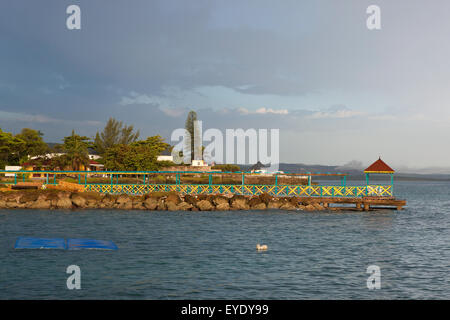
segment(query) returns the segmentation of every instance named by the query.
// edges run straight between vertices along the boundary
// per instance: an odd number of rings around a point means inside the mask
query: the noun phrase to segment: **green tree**
[[[88,149],[91,145],[89,137],[77,135],[73,129],[72,134],[68,136],[63,139],[63,151],[66,153],[58,159],[56,161],[64,160],[61,162],[71,166],[72,170],[80,170],[81,166],[86,166],[89,162]]]
[[[11,134],[12,133],[5,132],[0,129],[0,168],[4,168],[7,165],[19,165],[20,161],[20,150],[24,149],[25,142],[18,137]]]
[[[18,151],[18,155],[21,162],[25,162],[31,157],[38,156],[42,156],[46,154],[49,150],[48,146],[43,140],[43,134],[39,131],[27,128],[23,128],[21,132],[15,136],[20,139],[24,142]]]
[[[104,164],[107,170],[120,171],[132,171],[132,169],[127,168],[126,165],[127,159],[130,155],[130,151],[131,147],[128,145],[120,144],[122,145],[115,145],[107,149],[100,161]]]
[[[139,131],[134,132],[134,128],[131,124],[130,126],[124,125],[122,121],[118,121],[113,118],[109,118],[108,122],[102,132],[97,132],[94,141],[94,147],[99,154],[103,155],[108,149],[120,144],[127,145],[134,142],[138,139],[140,134]]]
[[[166,164],[157,161],[157,156],[164,150],[169,147],[169,144],[165,143],[160,136],[152,136],[154,137],[149,137],[145,140],[134,142],[128,145],[124,144],[116,145],[110,148],[106,151],[102,160],[103,163],[108,170],[139,171],[156,171]]]
[[[194,131],[194,122],[197,121],[197,113],[194,111],[190,111],[188,114],[185,124],[185,130],[189,133],[190,137],[190,139],[185,139],[186,147],[190,150],[190,154],[191,162],[194,158],[194,143],[196,136],[195,138]]]

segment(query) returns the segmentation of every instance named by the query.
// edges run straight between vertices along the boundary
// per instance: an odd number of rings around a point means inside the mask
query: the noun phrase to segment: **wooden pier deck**
[[[333,197],[308,197],[306,201],[313,203],[317,203],[321,204],[326,208],[331,208],[354,209],[360,211],[367,211],[373,209],[385,209],[402,210],[405,205],[406,207],[406,200],[398,199],[394,197],[373,197],[366,197],[353,198]],[[354,204],[356,206],[345,206],[346,204],[350,205]]]

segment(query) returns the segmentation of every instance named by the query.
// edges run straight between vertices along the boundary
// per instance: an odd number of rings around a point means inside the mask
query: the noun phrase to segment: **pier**
[[[298,197],[300,202],[319,204],[325,208],[338,210],[340,208],[359,210],[366,210],[381,208],[387,208],[401,210],[406,204],[406,200],[399,200],[394,197],[394,170],[379,159],[364,171],[366,178],[366,185],[354,186],[347,186],[347,175],[342,173],[279,173],[271,175],[262,175],[257,173],[247,172],[149,171],[0,171],[0,175],[7,175],[11,179],[1,182],[13,189],[41,189],[45,188],[116,195],[123,194],[141,196],[153,193],[168,193],[173,192],[182,195],[201,195],[244,196],[251,197],[265,194],[272,197]],[[312,177],[333,177],[340,180],[339,185],[318,185],[312,182]],[[389,184],[370,184],[370,178],[372,174],[386,174],[390,176]],[[251,183],[265,181],[272,179],[273,183],[269,184]],[[222,183],[225,177],[231,179],[233,183]],[[282,184],[283,179],[287,180],[291,184]],[[67,178],[72,181],[67,183]],[[191,181],[197,180],[198,184]],[[41,178],[29,178],[38,176]]]

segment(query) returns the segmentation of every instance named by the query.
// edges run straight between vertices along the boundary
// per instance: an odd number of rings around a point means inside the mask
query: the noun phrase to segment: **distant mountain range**
[[[304,164],[280,163],[279,170],[289,173],[344,173],[348,174],[348,177],[352,179],[365,179],[363,171],[365,167],[363,167],[361,162],[354,160],[342,166],[312,165]],[[450,168],[434,167],[415,169],[405,168],[397,168],[395,175],[395,180],[408,180],[412,181],[416,180],[437,181],[450,181]],[[252,165],[239,165],[243,171],[249,171]],[[372,175],[370,180],[387,179],[380,176]],[[58,143],[46,143],[51,147],[55,147]],[[93,149],[89,152],[95,153]]]
[[[344,173],[348,174],[348,177],[352,179],[364,179],[363,167],[356,168],[345,165],[345,166],[310,165],[304,164],[298,164],[280,163],[279,170],[291,173]],[[430,169],[421,169],[417,172],[413,172],[411,169],[400,170],[395,173],[395,180],[409,180],[446,181],[450,181],[450,169],[444,173],[427,173],[432,170]],[[386,179],[380,175],[371,175],[371,180]],[[246,165],[239,165],[243,170],[247,170],[252,166]],[[445,172],[443,168],[440,169]],[[326,177],[322,178],[326,180]]]

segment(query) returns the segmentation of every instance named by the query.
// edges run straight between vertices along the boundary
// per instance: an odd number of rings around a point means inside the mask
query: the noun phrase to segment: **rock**
[[[69,198],[71,197],[71,193],[69,192],[62,191],[62,192],[60,191],[56,193],[57,198],[60,199],[64,199]]]
[[[18,203],[14,201],[7,201],[6,204],[6,208],[19,208]]]
[[[270,201],[267,206],[268,209],[279,209],[281,205],[280,201],[274,199]]]
[[[86,206],[86,199],[84,199],[81,195],[77,194],[73,194],[71,198],[73,204],[77,207],[81,208],[85,208]]]
[[[35,192],[25,192],[19,199],[19,203],[28,203],[33,202],[37,200],[39,196],[39,194]]]
[[[262,194],[252,197],[241,195],[182,195],[172,192],[162,192],[150,193],[145,196],[134,196],[125,194],[119,195],[108,195],[92,192],[73,192],[50,190],[25,190],[27,191],[5,192],[0,192],[0,208],[23,208],[42,209],[57,208],[61,209],[80,208],[115,208],[129,210],[134,209],[139,210],[148,209],[146,210],[195,211],[205,211],[218,210],[222,211],[235,210],[263,210],[267,209],[300,210],[316,211],[329,209],[319,203],[319,199],[308,200],[304,198],[296,197],[273,197],[267,194]]]
[[[91,199],[87,199],[86,202],[86,207],[89,208],[98,208],[100,207],[102,202],[100,201],[102,200]]]
[[[141,199],[137,199],[132,202],[132,208],[136,210],[144,210],[146,209],[142,200]]]
[[[101,200],[102,205],[101,206],[101,207],[108,208],[113,208],[115,203],[116,203],[116,197],[108,194]]]
[[[181,202],[177,205],[177,209],[180,211],[184,211],[189,210],[193,208],[193,205],[189,203],[182,201],[184,202]]]
[[[265,210],[267,206],[266,205],[266,204],[262,202],[260,203],[259,203],[255,205],[251,206],[251,209],[256,210]]]
[[[184,202],[180,202],[177,206],[177,210],[182,211],[184,211],[189,210],[193,208],[193,205],[183,201]]]
[[[195,205],[202,211],[209,211],[213,209],[214,209],[214,207],[211,203],[210,201],[206,200],[201,200]]]
[[[117,198],[116,203],[120,205],[121,204],[122,204],[129,202],[133,202],[132,201],[129,196],[125,195],[121,195]]]
[[[270,195],[266,193],[263,193],[259,195],[259,197],[260,201],[266,204],[267,206],[272,200],[274,198]]]
[[[230,209],[230,206],[228,202],[224,203],[221,203],[216,206],[216,210],[221,211],[226,211]]]
[[[130,198],[130,201],[118,203],[117,207],[118,209],[129,210],[133,209],[133,204]]]
[[[59,199],[58,195],[57,194],[52,192],[53,193],[47,193],[45,199],[45,200],[50,201],[51,207],[55,208],[57,207],[57,203]]]
[[[285,203],[280,206],[280,209],[285,210],[295,210],[297,209],[296,206],[289,202]]]
[[[231,206],[233,209],[244,210],[248,210],[249,208],[249,206],[245,197],[242,197],[236,196],[232,198],[231,202]]]
[[[253,197],[248,201],[248,205],[251,207],[253,207],[262,203],[261,198],[260,200],[259,196],[257,197]]]
[[[144,201],[144,205],[146,209],[150,210],[154,210],[156,209],[158,205],[158,201],[154,198],[148,198]]]
[[[200,194],[195,196],[197,199],[197,201],[204,200],[209,200],[209,195],[204,194]]]
[[[221,196],[216,196],[215,198],[214,196],[213,203],[217,206],[223,204],[229,204],[229,199],[225,197]]]
[[[178,194],[171,193],[166,197],[165,202],[165,204],[167,208],[167,210],[172,211],[177,211],[178,209],[177,205],[182,202]]]
[[[168,211],[178,211],[178,208],[177,204],[173,203],[175,202],[169,201],[167,203],[166,201],[166,206]]]
[[[322,211],[320,210],[325,210],[325,208],[321,205],[318,203],[313,203],[315,204],[311,204],[314,206],[315,210]]]
[[[131,198],[127,195],[121,195],[116,199],[117,207],[118,209],[131,210],[133,207],[133,202]]]
[[[195,205],[197,203],[198,199],[196,196],[190,195],[185,195],[184,200],[186,202],[190,204]]]
[[[14,193],[6,194],[3,198],[3,200],[8,203],[9,202],[15,203],[19,203],[19,200],[22,195],[21,193],[17,192],[12,192]]]
[[[164,199],[161,198],[160,200],[159,198],[156,209],[159,210],[163,210],[163,211],[167,209],[167,207],[165,203]]]
[[[34,209],[50,209],[51,207],[51,201],[46,200],[42,199],[39,199],[33,203],[29,206],[29,208]]]
[[[301,203],[301,199],[298,197],[291,197],[289,200],[289,201],[292,205],[297,206]]]
[[[179,198],[178,194],[171,193],[167,196],[166,201],[167,202],[172,202],[176,205],[180,203],[181,201],[180,196]]]
[[[56,200],[56,207],[59,209],[71,209],[72,207],[72,201],[67,197],[65,198],[63,198]]]

